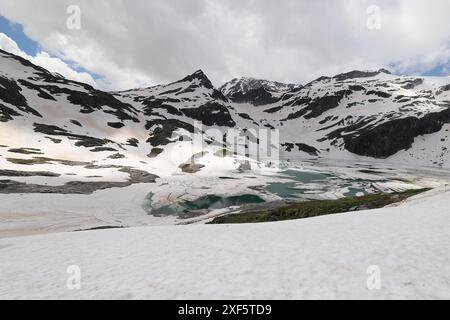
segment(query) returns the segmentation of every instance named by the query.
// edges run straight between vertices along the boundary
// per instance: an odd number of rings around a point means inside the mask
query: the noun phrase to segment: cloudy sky
[[[293,83],[304,83],[323,75],[331,75],[355,69],[374,69],[385,67],[398,74],[449,76],[450,70],[450,1],[444,0],[236,0],[0,0],[0,48],[19,54],[51,70],[73,79],[91,83],[102,89],[125,89],[174,81],[201,68],[217,86],[234,77],[249,76]],[[81,11],[80,28],[67,28],[74,25],[74,11],[66,11],[70,5],[77,5]]]

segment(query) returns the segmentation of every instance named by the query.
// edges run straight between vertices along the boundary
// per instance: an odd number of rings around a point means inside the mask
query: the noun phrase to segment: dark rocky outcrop
[[[27,100],[21,93],[22,89],[13,79],[9,79],[0,75],[0,100],[13,106],[20,111],[31,114],[38,117],[42,117],[39,112],[32,108],[28,106]],[[2,105],[1,110],[2,113],[1,118],[5,120],[11,118],[19,113],[16,112],[11,112],[12,109]],[[3,121],[1,122],[7,122]]]
[[[406,150],[410,148],[416,137],[440,131],[445,123],[450,123],[450,108],[440,112],[427,114],[421,118],[409,117],[389,121],[373,127],[359,130],[356,134],[344,136],[344,142],[346,150],[359,155],[380,158],[386,158],[395,154],[401,150]],[[351,127],[345,130],[351,132]]]
[[[92,152],[116,152],[119,150],[109,147],[97,147],[90,150]]]
[[[267,91],[262,87],[254,89],[244,93],[238,91],[228,96],[230,100],[236,103],[251,103],[256,106],[271,104],[276,102],[280,100],[280,98],[274,97],[271,93]]]
[[[0,170],[0,176],[13,177],[32,177],[36,176],[45,177],[58,177],[62,175],[56,173],[44,171],[26,171],[6,170]]]
[[[146,129],[149,130],[153,128],[153,130],[150,134],[150,136],[147,140],[152,146],[156,147],[169,144],[171,141],[170,139],[175,131],[179,129],[184,129],[190,133],[194,133],[194,126],[190,124],[174,119],[156,119],[147,121],[146,125]]]
[[[322,97],[317,98],[308,103],[308,98],[304,98],[304,100],[299,100],[299,102],[307,103],[307,106],[300,110],[290,115],[282,121],[296,119],[302,117],[306,119],[310,119],[315,118],[321,115],[327,111],[336,108],[344,97],[352,94],[352,91],[348,90],[337,91],[334,95],[325,95]]]
[[[138,147],[139,143],[139,140],[135,138],[129,138],[127,141],[127,145],[134,147]]]
[[[32,148],[11,148],[13,149],[9,149],[8,152],[13,153],[32,155],[41,155],[43,154],[40,149]]]
[[[178,167],[183,171],[181,172],[188,173],[195,173],[200,171],[205,166],[201,164],[191,163],[185,163],[187,164],[182,164]]]
[[[80,135],[71,133],[65,129],[63,129],[53,125],[49,125],[34,123],[34,131],[37,132],[52,136],[64,136],[77,141],[74,145],[81,147],[100,147],[108,143],[112,143],[112,141],[107,139],[101,139],[84,135]]]
[[[124,172],[129,174],[129,178],[127,181],[119,182],[98,181],[90,182],[72,181],[60,186],[53,186],[23,183],[10,180],[0,180],[0,194],[31,193],[69,194],[91,194],[96,191],[112,188],[123,188],[138,183],[154,183],[158,176],[149,173],[144,171],[135,169],[128,167],[122,167],[119,171]]]
[[[404,82],[402,86],[403,89],[413,89],[418,86],[423,84],[423,80],[424,79],[419,78],[410,80]]]
[[[88,92],[74,90],[55,85],[56,79],[52,79],[52,84],[40,86],[45,90],[54,96],[61,95],[66,95],[68,101],[74,105],[82,106],[81,107],[80,113],[88,114],[97,111],[102,111],[105,113],[111,114],[115,116],[120,120],[129,120],[135,122],[140,122],[135,116],[139,113],[130,104],[123,103],[109,93],[97,90],[85,84],[82,88]],[[109,107],[106,109],[102,108],[105,106]]]
[[[312,156],[318,156],[320,152],[315,148],[306,144],[302,143],[285,143],[281,146],[284,147],[287,152],[291,152],[296,146],[298,149],[298,151],[301,151],[306,153]]]
[[[197,71],[190,75],[177,82],[173,83],[192,82],[196,81],[195,80],[198,82],[199,86],[202,86],[208,89],[214,89],[214,87],[209,79],[202,70],[197,70]]]
[[[79,121],[75,120],[72,120],[69,122],[77,126],[82,127],[82,125]]]
[[[306,153],[312,156],[317,156],[320,152],[316,148],[303,143],[296,143],[296,145],[298,148],[298,150]]]
[[[150,158],[155,158],[159,156],[164,150],[165,149],[159,148],[153,148],[149,154],[147,156]]]
[[[209,102],[197,108],[184,108],[180,110],[187,116],[193,119],[200,121],[204,125],[209,126],[213,126],[234,127],[236,124],[232,118],[229,111],[226,107],[221,104],[214,102]]]
[[[366,95],[375,95],[382,98],[390,98],[392,95],[388,93],[381,91],[373,90],[367,91]]]
[[[388,70],[384,69],[381,69],[377,71],[360,71],[356,70],[349,72],[340,74],[333,77],[335,79],[339,81],[341,81],[358,78],[364,78],[373,77],[381,73],[391,74]]]
[[[275,113],[283,109],[286,106],[280,106],[276,107],[270,108],[266,110],[264,110],[264,112],[269,113]]]
[[[124,155],[119,153],[116,153],[107,157],[108,159],[112,159],[116,160],[117,159],[122,159],[126,157]]]
[[[31,90],[37,91],[38,93],[38,97],[48,100],[56,101],[56,99],[51,95],[47,92],[40,87],[42,86],[37,85],[25,80],[21,79],[17,81],[25,87]]]
[[[450,84],[446,84],[448,85],[441,86],[437,92],[437,93],[435,94],[440,95],[445,92],[448,91],[450,91]]]
[[[21,116],[21,114],[14,110],[0,103],[0,122],[7,122],[14,119],[12,118],[14,117]]]
[[[119,129],[125,126],[125,124],[121,122],[108,122],[107,125],[113,128]]]
[[[181,100],[169,98],[164,99],[160,98],[151,97],[146,99],[142,100],[142,104],[145,106],[143,110],[145,115],[150,116],[155,115],[159,116],[160,114],[157,109],[163,110],[172,115],[181,116],[184,114],[176,108],[169,104],[172,103],[179,103],[182,101]]]

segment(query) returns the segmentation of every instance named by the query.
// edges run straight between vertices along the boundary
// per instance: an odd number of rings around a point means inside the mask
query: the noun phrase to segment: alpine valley
[[[3,216],[0,231],[2,236],[142,225],[204,222],[242,206],[251,208],[285,203],[294,200],[330,199],[381,192],[390,192],[425,187],[438,183],[450,165],[449,133],[450,123],[450,77],[399,77],[383,69],[376,71],[353,71],[331,77],[322,77],[307,84],[288,84],[250,78],[233,79],[217,89],[201,69],[174,83],[120,92],[105,92],[50,72],[16,55],[0,50],[0,212]],[[275,165],[244,157],[220,140],[231,130],[239,130],[251,141],[251,132],[262,129],[279,131],[279,163]],[[196,147],[192,142],[196,122],[202,125],[202,145]],[[219,134],[210,135],[211,130]]]
[[[69,80],[8,52],[0,51],[0,299],[312,299],[449,299],[449,240],[450,122],[450,77],[411,77],[393,75],[387,70],[350,72],[330,77],[322,77],[306,84],[289,84],[249,78],[234,79],[218,88],[199,70],[174,83],[120,92],[104,92],[86,84]],[[276,149],[275,158],[265,159],[246,156],[251,143],[261,144],[261,132],[275,133],[276,140],[265,146],[267,150]],[[227,138],[237,131],[236,145],[246,151],[241,154]],[[370,287],[378,272],[382,272],[381,286]],[[76,275],[81,276],[78,290],[69,290]]]

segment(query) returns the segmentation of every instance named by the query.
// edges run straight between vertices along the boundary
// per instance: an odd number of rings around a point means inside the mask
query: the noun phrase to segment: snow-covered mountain
[[[231,128],[247,130],[265,128],[278,129],[280,133],[281,154],[282,158],[376,159],[420,165],[450,167],[449,133],[450,123],[450,78],[394,76],[384,69],[377,71],[355,71],[330,77],[322,77],[302,86],[247,78],[235,79],[216,89],[204,73],[200,70],[176,82],[148,88],[109,93],[98,90],[88,85],[65,79],[12,54],[0,50],[0,160],[3,168],[10,169],[30,164],[45,165],[59,163],[80,162],[104,166],[131,167],[161,174],[183,170],[183,165],[190,157],[197,156],[200,168],[213,161],[222,161],[225,166],[240,166],[240,162],[233,159],[233,154],[224,157],[217,154],[223,147],[213,143],[213,138],[206,136],[211,153],[180,155],[168,166],[168,151],[179,145],[179,138],[194,132],[194,121],[200,121],[205,129],[212,128],[219,129],[224,134]]]
[[[256,106],[274,103],[279,101],[284,94],[290,91],[293,91],[302,87],[301,85],[289,84],[244,77],[239,79],[234,79],[220,87],[219,90],[231,101],[237,103],[250,103]]]
[[[450,167],[450,77],[397,77],[386,71],[355,71],[330,77],[322,77],[302,86],[245,78],[233,80],[217,89],[201,70],[173,83],[119,92],[105,92],[50,72],[22,58],[0,50],[0,258],[2,269],[0,276],[0,298],[221,298],[359,298],[448,298],[448,247],[441,245],[448,240],[449,171],[418,166]],[[423,188],[435,189],[393,207],[269,224],[157,226],[167,224],[201,224],[217,216],[250,209],[284,205],[289,202],[342,197]],[[248,160],[222,141],[230,132],[234,128],[248,138],[238,143],[246,145],[259,129],[279,129],[281,157],[286,159],[278,172],[271,164]],[[73,264],[82,267],[83,290],[67,290],[66,280],[59,276]],[[367,267],[378,264],[383,271],[383,290],[366,290]],[[201,122],[202,145],[191,144],[198,129],[195,122]],[[393,162],[414,166],[396,167]],[[116,230],[93,230],[120,227]],[[248,169],[261,168],[262,173]]]

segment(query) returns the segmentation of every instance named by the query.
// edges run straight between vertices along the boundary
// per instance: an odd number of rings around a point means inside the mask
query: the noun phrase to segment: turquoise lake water
[[[315,196],[326,193],[338,193],[338,190],[342,190],[342,196],[353,196],[369,194],[378,191],[373,185],[374,182],[380,182],[386,180],[375,180],[352,179],[328,173],[294,170],[286,170],[277,175],[274,183],[268,183],[265,187],[265,192],[275,195],[287,200],[307,200],[315,198]],[[206,195],[192,201],[183,201],[154,209],[152,206],[153,193],[149,193],[144,200],[143,206],[147,213],[157,216],[178,215],[183,215],[202,210],[208,211],[247,204],[256,204],[265,202],[262,198],[254,194],[244,194],[240,195],[226,196],[211,194]]]

